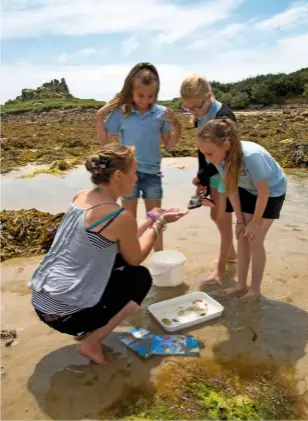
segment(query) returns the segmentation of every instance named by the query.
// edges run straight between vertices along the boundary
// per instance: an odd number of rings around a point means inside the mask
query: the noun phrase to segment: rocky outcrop
[[[36,89],[22,89],[20,96],[17,96],[15,100],[10,100],[5,103],[6,105],[21,101],[36,100],[50,98],[62,98],[66,99],[73,98],[73,95],[71,95],[68,87],[66,82],[63,77],[60,81],[56,79],[45,83],[41,86]]]

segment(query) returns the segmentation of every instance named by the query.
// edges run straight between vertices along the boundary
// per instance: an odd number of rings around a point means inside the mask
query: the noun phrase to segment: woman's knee
[[[148,287],[148,289],[149,291],[152,285],[152,277],[149,270],[146,267],[142,266],[137,266],[136,268],[135,266],[136,273],[136,277],[141,281],[143,285]]]

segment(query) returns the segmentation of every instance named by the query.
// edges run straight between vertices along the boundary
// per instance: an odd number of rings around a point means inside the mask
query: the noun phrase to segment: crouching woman
[[[79,191],[75,196],[59,227],[51,248],[34,273],[29,285],[32,289],[32,303],[40,320],[57,331],[82,338],[78,346],[79,353],[100,365],[107,362],[101,348],[101,343],[107,335],[115,329],[121,322],[138,309],[151,287],[152,281],[149,271],[140,265],[150,252],[155,242],[169,223],[179,220],[185,213],[174,209],[164,210],[156,208],[149,212],[144,220],[138,223],[132,214],[118,205],[117,200],[122,196],[131,195],[137,179],[135,153],[133,148],[115,144],[109,144],[99,154],[89,157],[86,162],[86,168],[90,173],[94,188]]]

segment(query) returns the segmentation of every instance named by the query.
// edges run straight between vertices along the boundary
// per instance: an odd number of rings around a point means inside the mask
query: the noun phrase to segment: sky
[[[133,65],[141,61],[149,61],[157,66],[161,79],[160,99],[178,98],[181,81],[190,73],[199,73],[210,79],[223,82],[236,81],[259,74],[284,72],[288,73],[308,66],[308,1],[274,0],[2,0],[1,83],[0,102],[15,98],[23,88],[34,88],[52,79],[64,77],[73,95],[80,98],[93,98],[99,100],[109,100],[121,89],[125,76]]]

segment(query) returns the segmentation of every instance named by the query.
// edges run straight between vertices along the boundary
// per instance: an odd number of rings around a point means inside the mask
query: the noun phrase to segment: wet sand
[[[51,330],[37,319],[32,310],[29,291],[26,284],[40,257],[9,260],[2,265],[2,328],[17,330],[17,338],[10,347],[5,347],[2,340],[2,419],[24,419],[28,420],[59,419],[65,420],[86,419],[98,419],[101,410],[118,398],[128,386],[141,387],[155,377],[155,373],[168,359],[155,357],[148,361],[141,360],[119,343],[117,337],[120,332],[126,331],[133,325],[139,324],[155,333],[164,333],[147,312],[147,306],[154,302],[180,295],[190,290],[204,290],[225,306],[225,312],[221,318],[185,331],[199,339],[203,346],[202,355],[206,356],[219,355],[227,358],[242,353],[260,358],[270,356],[282,364],[291,364],[296,368],[300,392],[308,390],[308,287],[307,283],[308,263],[308,180],[289,177],[289,191],[281,218],[273,225],[267,240],[268,261],[263,282],[263,297],[257,303],[242,303],[235,299],[225,299],[220,293],[219,287],[203,283],[212,270],[218,249],[218,236],[214,225],[209,218],[209,209],[204,208],[191,211],[185,219],[168,227],[165,237],[165,248],[182,251],[187,257],[185,285],[175,288],[161,289],[153,287],[142,308],[137,314],[117,329],[105,342],[104,347],[113,357],[113,362],[106,366],[96,366],[77,354],[74,340]],[[65,210],[75,191],[89,185],[87,174],[77,168],[64,177],[40,176],[34,179],[18,179],[18,173],[12,173],[2,178],[2,207],[13,209],[34,207],[55,213]],[[165,206],[185,206],[193,190],[190,183],[195,171],[195,159],[164,159],[164,170]],[[224,285],[230,285],[234,282],[235,266],[230,264]],[[139,207],[140,217],[143,213],[142,202]]]

